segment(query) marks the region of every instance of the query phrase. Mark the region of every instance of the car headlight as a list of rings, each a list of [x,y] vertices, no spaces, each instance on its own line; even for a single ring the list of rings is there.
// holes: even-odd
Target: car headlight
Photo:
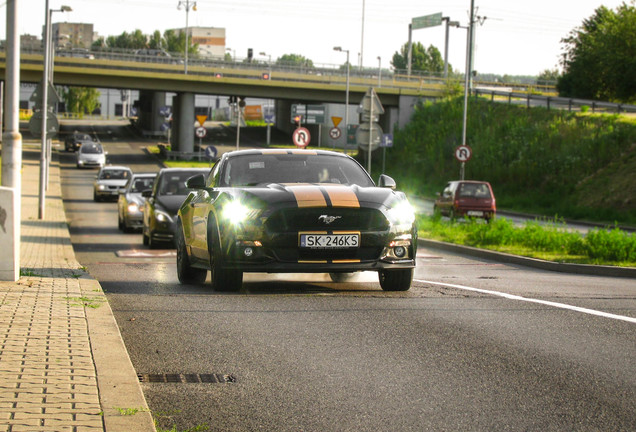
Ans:
[[[410,203],[406,200],[402,200],[388,210],[389,217],[392,223],[399,225],[406,224],[412,224],[415,220],[415,212],[413,208]]]
[[[140,211],[139,205],[137,203],[133,202],[128,205],[127,210],[130,213],[136,213]]]
[[[105,185],[100,184],[97,188],[101,191],[102,190],[106,190],[107,187]]]
[[[236,225],[240,224],[248,220],[252,212],[251,209],[239,201],[235,200],[227,203],[223,208],[223,217],[232,223]]]
[[[159,210],[156,210],[155,215],[156,220],[159,222],[171,222],[172,220],[171,216],[167,213]]]

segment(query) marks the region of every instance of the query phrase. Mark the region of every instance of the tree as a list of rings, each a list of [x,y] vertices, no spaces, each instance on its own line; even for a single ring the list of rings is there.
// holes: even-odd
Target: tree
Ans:
[[[304,57],[304,56],[297,54],[286,54],[276,59],[276,65],[290,66],[296,66],[312,68],[314,67],[313,61]]]
[[[636,7],[632,1],[631,5],[623,4],[614,11],[602,6],[596,9],[594,15],[584,21],[581,26],[572,30],[568,36],[562,40],[564,47],[564,56],[562,63],[564,74],[558,79],[557,88],[561,96],[611,101],[630,102],[636,100],[636,57],[634,53],[634,41],[636,41]]]
[[[82,87],[66,87],[61,91],[62,99],[64,100],[67,111],[76,114],[81,118],[85,114],[91,114],[98,107],[100,92],[94,88]]]
[[[444,71],[444,62],[440,52],[437,48],[431,45],[426,49],[420,42],[412,43],[412,53],[411,70],[416,71],[422,71],[430,73],[440,73]],[[395,70],[408,70],[408,43],[404,43],[399,52],[395,52],[391,61],[391,64]],[[452,70],[450,63],[449,70]]]
[[[537,85],[553,85],[558,79],[560,75],[558,69],[546,69],[541,72],[537,78]]]

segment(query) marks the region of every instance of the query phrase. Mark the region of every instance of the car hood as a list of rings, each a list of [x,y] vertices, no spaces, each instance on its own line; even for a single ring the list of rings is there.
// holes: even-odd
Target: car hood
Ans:
[[[233,188],[227,192],[235,198],[244,201],[257,201],[253,204],[260,207],[265,204],[273,206],[290,207],[348,207],[352,208],[361,207],[370,207],[375,208],[390,207],[397,201],[406,200],[406,196],[401,192],[392,190],[388,188],[372,187],[362,187],[355,185],[315,184],[298,184],[272,184],[262,187]],[[257,202],[261,200],[261,206]]]
[[[161,195],[156,197],[156,201],[159,206],[165,211],[172,215],[176,215],[181,205],[184,201],[187,196],[185,195]]]

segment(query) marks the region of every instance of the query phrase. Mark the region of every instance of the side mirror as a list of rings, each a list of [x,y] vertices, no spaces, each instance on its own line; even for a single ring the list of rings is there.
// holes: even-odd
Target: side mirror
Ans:
[[[147,198],[151,197],[152,193],[152,189],[147,189],[142,191],[142,196],[146,198]]]
[[[378,186],[380,187],[384,187],[392,189],[396,189],[396,184],[395,180],[391,177],[384,174],[382,174],[379,179]]]
[[[202,174],[197,174],[187,179],[185,184],[187,188],[192,189],[201,189],[205,188],[205,176]]]

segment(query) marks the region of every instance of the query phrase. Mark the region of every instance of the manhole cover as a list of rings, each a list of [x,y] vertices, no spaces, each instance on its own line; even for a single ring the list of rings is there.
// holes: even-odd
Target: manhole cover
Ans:
[[[209,374],[138,374],[139,381],[142,383],[236,383],[236,376],[229,374],[207,373]]]

